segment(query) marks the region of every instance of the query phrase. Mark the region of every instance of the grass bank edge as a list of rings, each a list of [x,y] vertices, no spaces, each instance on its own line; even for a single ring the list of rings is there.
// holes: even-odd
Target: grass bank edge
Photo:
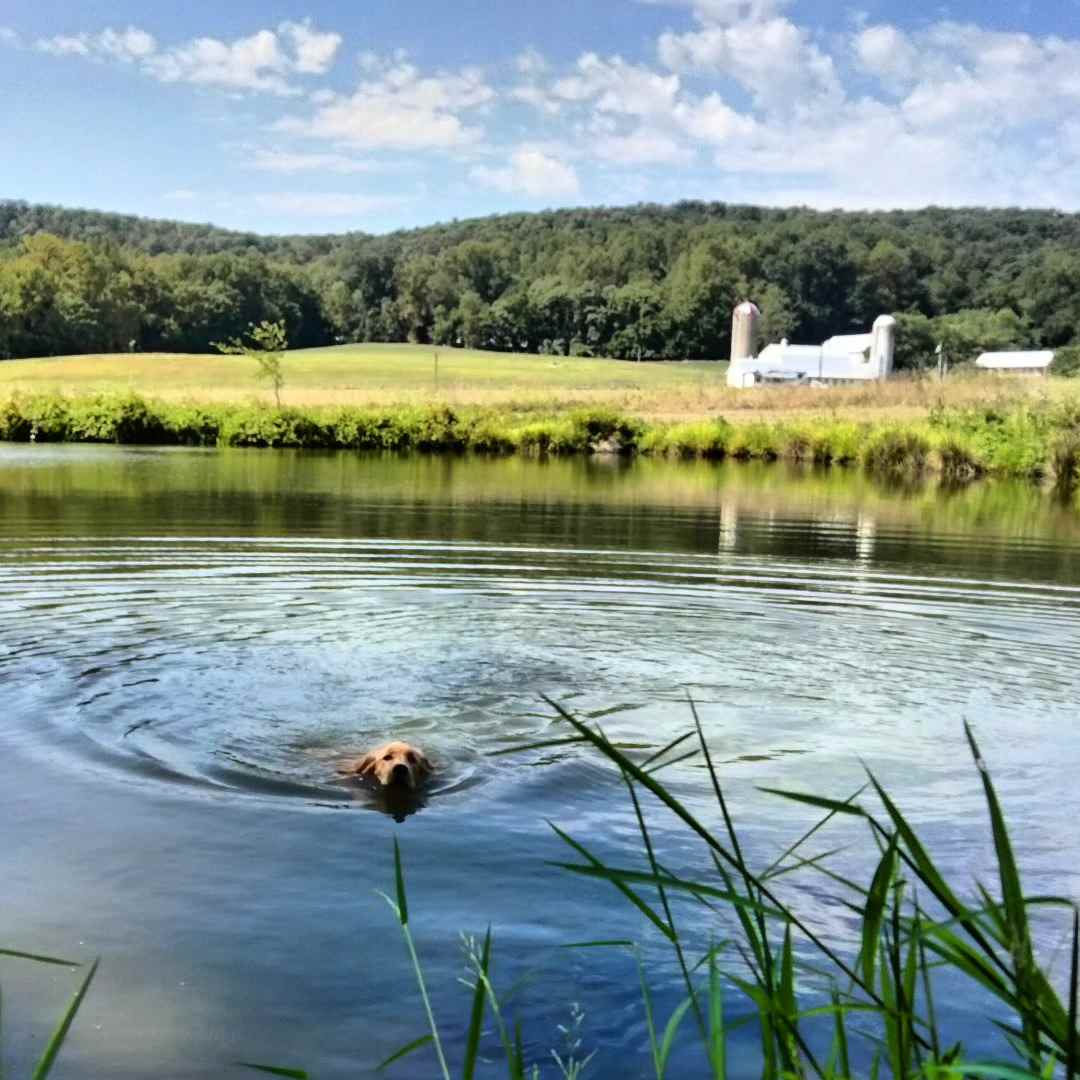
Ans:
[[[860,467],[877,472],[937,472],[955,481],[990,475],[1054,480],[1071,487],[1080,479],[1080,399],[1051,402],[930,408],[923,419],[905,422],[862,420],[836,415],[784,420],[730,421],[723,417],[679,422],[647,421],[609,407],[579,408],[553,414],[528,407],[455,407],[444,404],[367,407],[349,406],[281,407],[255,402],[244,404],[173,403],[126,392],[74,396],[52,393],[16,393],[0,401],[0,440],[16,442],[76,442],[154,445],[328,449],[551,455],[576,454],[650,455],[678,458],[779,460]]]

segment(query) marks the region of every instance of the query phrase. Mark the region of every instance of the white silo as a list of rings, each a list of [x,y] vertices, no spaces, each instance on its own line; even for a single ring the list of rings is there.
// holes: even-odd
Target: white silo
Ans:
[[[874,321],[872,329],[871,362],[875,369],[879,379],[887,379],[891,373],[894,359],[897,325],[895,318],[890,315],[881,315]]]
[[[752,357],[754,353],[757,327],[760,311],[755,304],[747,300],[736,306],[733,313],[730,358],[732,362]]]

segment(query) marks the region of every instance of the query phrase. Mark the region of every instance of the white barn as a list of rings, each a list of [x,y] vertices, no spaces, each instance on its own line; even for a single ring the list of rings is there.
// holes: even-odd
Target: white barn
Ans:
[[[986,370],[1032,376],[1046,376],[1054,357],[1054,352],[1050,350],[1032,351],[1020,351],[983,352],[975,361],[977,367]]]
[[[819,346],[789,344],[786,340],[765,346],[757,356],[737,355],[742,349],[734,348],[727,375],[727,384],[734,388],[747,388],[761,384],[817,383],[823,385],[886,379],[892,370],[895,347],[896,321],[892,316],[882,315],[877,318],[870,333],[834,336]],[[746,316],[741,306],[735,312],[736,323]]]

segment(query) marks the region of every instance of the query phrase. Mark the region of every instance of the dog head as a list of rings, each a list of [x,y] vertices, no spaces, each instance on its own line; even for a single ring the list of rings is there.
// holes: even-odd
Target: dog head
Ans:
[[[349,774],[372,780],[383,787],[402,786],[414,790],[432,770],[431,764],[422,751],[404,741],[392,741],[381,746],[367,754],[348,770]]]

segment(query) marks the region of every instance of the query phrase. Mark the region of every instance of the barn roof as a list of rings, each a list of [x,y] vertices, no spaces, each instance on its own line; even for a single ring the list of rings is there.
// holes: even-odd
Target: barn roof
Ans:
[[[1048,367],[1054,358],[1054,352],[1050,350],[1040,351],[1016,351],[984,352],[976,359],[976,366],[992,369],[1036,369]]]

